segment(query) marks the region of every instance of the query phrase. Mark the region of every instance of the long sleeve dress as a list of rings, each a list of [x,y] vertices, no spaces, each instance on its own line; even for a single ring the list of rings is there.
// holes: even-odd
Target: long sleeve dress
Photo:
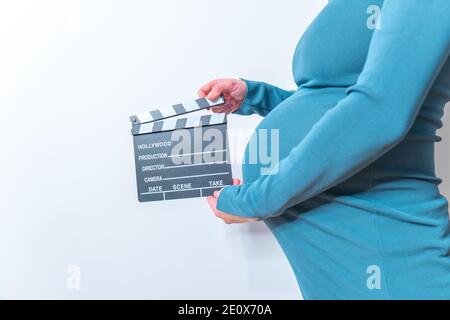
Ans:
[[[437,189],[441,181],[435,174],[434,145],[440,139],[435,132],[440,128],[445,104],[450,100],[450,0],[332,0],[312,23],[298,44],[293,61],[293,73],[298,90],[286,91],[265,83],[246,80],[248,93],[243,104],[236,113],[242,115],[257,113],[264,117],[257,129],[278,130],[280,162],[272,174],[262,174],[263,162],[250,163],[248,146],[243,166],[243,185],[224,187],[218,201],[218,209],[238,216],[259,218],[268,225],[288,258],[305,299],[396,299],[417,298],[450,299],[450,232],[447,201]],[[373,5],[381,9],[381,18],[374,27],[369,22]]]

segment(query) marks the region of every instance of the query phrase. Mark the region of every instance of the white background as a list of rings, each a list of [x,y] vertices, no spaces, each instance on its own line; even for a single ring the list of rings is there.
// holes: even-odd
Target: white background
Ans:
[[[254,299],[301,298],[295,278],[280,248],[263,224],[226,226],[213,216],[204,199],[197,199],[143,204],[137,203],[132,143],[128,115],[192,98],[201,84],[216,77],[243,77],[270,82],[288,89],[294,88],[291,72],[291,58],[298,39],[326,1],[291,0],[287,1],[251,0],[209,1],[205,0],[49,1],[0,0],[0,298],[219,298]],[[438,167],[444,178],[450,178],[450,173],[445,156],[449,149],[450,132],[448,128],[440,145]],[[81,269],[81,290],[68,290],[66,267],[77,264]],[[232,116],[230,127],[253,128],[260,119]],[[235,175],[240,176],[239,166],[234,166]],[[450,186],[444,184],[447,195]]]

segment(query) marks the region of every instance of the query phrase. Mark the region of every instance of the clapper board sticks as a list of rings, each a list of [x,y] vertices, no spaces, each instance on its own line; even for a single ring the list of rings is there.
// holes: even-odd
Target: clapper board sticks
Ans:
[[[130,117],[134,145],[138,198],[140,202],[159,201],[210,196],[215,191],[232,184],[232,175],[228,149],[227,128],[227,118],[225,114],[213,114],[203,116],[179,118],[179,116],[224,104],[224,100],[222,97],[214,101],[204,98],[198,99],[188,103],[178,104],[168,108],[155,110]]]

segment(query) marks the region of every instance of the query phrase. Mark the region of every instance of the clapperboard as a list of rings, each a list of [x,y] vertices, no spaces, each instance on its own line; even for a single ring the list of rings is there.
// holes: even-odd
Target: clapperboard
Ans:
[[[139,202],[146,202],[201,197],[206,197],[228,185],[232,185],[232,173],[229,159],[227,129],[227,116],[223,114],[213,113],[204,116],[179,118],[179,116],[224,104],[224,100],[222,97],[214,101],[205,98],[194,100],[188,103],[178,104],[165,109],[159,109],[129,117],[132,125],[138,196]]]

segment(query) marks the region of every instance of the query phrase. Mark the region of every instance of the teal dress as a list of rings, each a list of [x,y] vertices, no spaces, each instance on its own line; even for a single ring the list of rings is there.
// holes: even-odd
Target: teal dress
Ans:
[[[435,131],[440,128],[445,104],[450,100],[450,0],[332,0],[323,10],[304,34],[296,50],[293,62],[293,73],[298,90],[288,91],[260,82],[247,81],[248,94],[237,114],[246,115],[257,113],[264,117],[257,129],[278,129],[280,159],[277,170],[261,175],[263,163],[243,164],[243,186],[225,186],[218,200],[218,209],[238,216],[258,218],[264,221],[271,230],[288,258],[305,299],[450,299],[450,232],[447,201],[437,189],[441,181],[435,174],[434,145],[440,140]],[[374,30],[370,12],[376,15],[376,7],[381,8],[381,21]]]

